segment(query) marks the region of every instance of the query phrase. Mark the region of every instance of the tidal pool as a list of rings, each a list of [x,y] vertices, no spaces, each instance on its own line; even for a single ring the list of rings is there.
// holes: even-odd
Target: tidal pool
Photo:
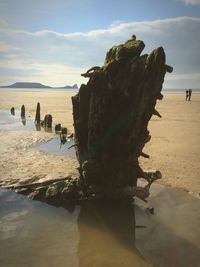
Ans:
[[[50,133],[54,133],[52,129],[44,128],[39,125],[36,125],[33,120],[31,116],[26,116],[26,118],[25,119],[21,119],[20,112],[15,112],[15,115],[12,115],[10,112],[6,111],[0,111],[0,131],[29,131],[27,130],[45,131]],[[52,153],[58,155],[65,155],[71,157],[76,157],[76,153],[74,147],[67,149],[74,144],[74,143],[73,139],[67,139],[66,137],[66,142],[62,143],[60,139],[60,134],[57,134],[57,137],[35,147],[35,149],[48,153]],[[66,135],[61,135],[64,136]]]
[[[20,115],[20,112],[16,111],[14,115],[7,111],[0,111],[0,130],[3,131],[11,131],[28,130],[32,130],[36,129],[35,125],[32,118],[28,114],[23,120]]]
[[[76,157],[75,147],[70,147],[74,145],[74,143],[73,139],[69,139],[66,143],[62,144],[59,138],[54,138],[49,141],[42,144],[36,147],[35,148],[40,151],[42,151],[48,153],[52,153],[58,155],[65,155],[71,157]]]
[[[41,202],[29,200],[26,196],[19,195],[11,191],[0,190],[0,266],[5,267],[11,266],[50,267],[77,267],[107,266],[143,267],[147,266],[164,267],[199,267],[200,259],[200,233],[199,229],[200,221],[200,201],[183,191],[155,184],[152,186],[151,195],[148,204],[137,201],[132,206],[121,202],[103,201],[99,200],[81,203],[81,205],[63,204],[58,207],[52,206]],[[148,208],[154,208],[154,214],[150,213]]]

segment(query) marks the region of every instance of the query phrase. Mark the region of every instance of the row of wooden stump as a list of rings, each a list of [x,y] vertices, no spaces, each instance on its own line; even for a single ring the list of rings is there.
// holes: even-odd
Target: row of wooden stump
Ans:
[[[43,121],[42,119],[41,121],[40,104],[38,101],[37,105],[35,119],[35,124],[44,127],[46,129],[52,129],[52,124],[53,118],[51,114],[46,114]],[[62,127],[60,123],[55,125],[55,132],[58,132],[64,135],[67,135],[68,133],[68,129],[66,127]],[[21,116],[22,120],[24,120],[26,116],[25,115],[25,105],[22,105],[21,108]],[[15,109],[13,106],[10,111],[13,116],[15,115]],[[72,133],[68,136],[71,138],[73,137],[73,133]]]

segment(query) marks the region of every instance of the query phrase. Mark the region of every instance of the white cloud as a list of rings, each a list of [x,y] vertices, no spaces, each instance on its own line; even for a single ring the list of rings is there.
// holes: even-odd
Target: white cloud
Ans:
[[[112,22],[111,27],[115,27],[123,23],[124,22],[120,20],[116,20]]]
[[[95,65],[102,65],[107,51],[114,45],[122,43],[128,39],[134,34],[146,44],[146,48],[144,52],[150,52],[158,46],[163,46],[166,53],[167,63],[174,67],[174,73],[167,76],[165,86],[173,87],[173,84],[183,86],[185,74],[189,77],[191,83],[191,87],[198,87],[200,83],[200,60],[199,56],[200,46],[200,19],[189,17],[177,17],[179,18],[152,21],[121,23],[114,23],[109,28],[86,32],[77,32],[69,34],[65,34],[47,30],[40,31],[34,33],[18,30],[0,29],[0,68],[9,75],[9,69],[17,69],[20,74],[21,79],[37,81],[52,85],[61,85],[78,83],[79,84],[84,81],[80,73]],[[0,84],[5,83],[5,76],[0,75]],[[9,77],[15,82],[16,76]],[[23,71],[27,73],[23,76]]]
[[[51,64],[31,63],[27,64],[27,62],[19,59],[12,55],[10,55],[5,59],[1,61],[1,66],[8,70],[12,73],[12,79],[8,76],[3,75],[3,77],[0,76],[0,80],[2,81],[2,86],[15,81],[38,82],[52,86],[59,86],[70,85],[75,84],[78,76],[86,70],[76,67],[71,67],[66,65],[60,64]],[[85,82],[85,78],[81,77],[80,76],[79,83]]]
[[[183,0],[186,5],[200,5],[200,0]]]

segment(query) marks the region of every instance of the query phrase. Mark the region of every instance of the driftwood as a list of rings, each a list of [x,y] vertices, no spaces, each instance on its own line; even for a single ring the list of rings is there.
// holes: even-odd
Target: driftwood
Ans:
[[[135,196],[145,201],[149,194],[149,188],[154,181],[161,178],[161,173],[158,171],[143,171],[139,165],[138,158],[141,156],[148,158],[150,156],[143,152],[144,145],[151,140],[151,136],[148,130],[148,123],[152,116],[155,115],[161,118],[159,112],[155,109],[156,101],[163,98],[161,92],[162,86],[166,72],[170,72],[174,69],[165,63],[165,56],[164,49],[160,47],[156,49],[149,55],[141,55],[145,45],[142,41],[136,39],[135,34],[132,39],[121,45],[112,47],[108,52],[106,56],[104,65],[101,67],[94,66],[81,76],[89,77],[89,81],[86,85],[82,84],[77,95],[72,97],[74,127],[75,131],[74,140],[77,158],[79,162],[79,177],[68,178],[58,181],[51,180],[47,182],[22,185],[13,185],[9,187],[22,193],[29,194],[32,198],[48,201],[58,201],[56,200],[75,201],[103,197],[115,199],[125,199],[129,201]],[[148,182],[143,188],[137,185],[138,178],[143,178]],[[51,115],[46,115],[44,122],[44,127],[52,123],[52,119]]]

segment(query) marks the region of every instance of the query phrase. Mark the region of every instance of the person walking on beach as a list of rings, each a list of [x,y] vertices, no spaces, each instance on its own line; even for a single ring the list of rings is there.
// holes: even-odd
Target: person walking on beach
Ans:
[[[191,101],[192,89],[189,89],[188,96],[188,100]]]
[[[187,89],[186,91],[186,102],[188,99],[189,95],[189,91]]]

